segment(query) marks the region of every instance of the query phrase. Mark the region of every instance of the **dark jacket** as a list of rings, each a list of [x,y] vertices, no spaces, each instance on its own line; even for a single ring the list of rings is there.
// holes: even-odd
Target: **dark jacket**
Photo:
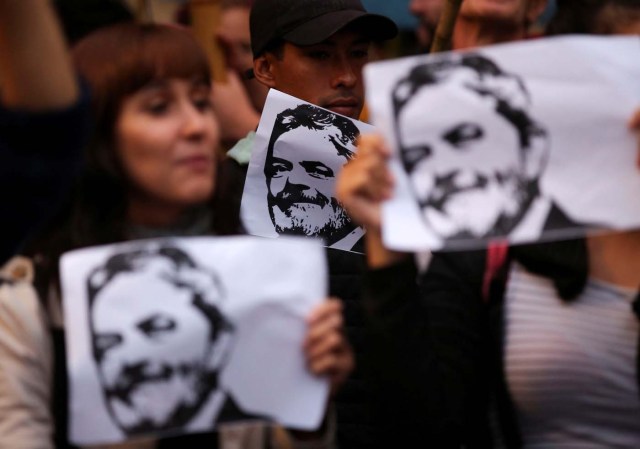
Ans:
[[[445,448],[491,448],[498,431],[507,448],[522,447],[517,420],[503,373],[504,344],[503,299],[509,262],[507,261],[491,280],[488,299],[484,294],[486,251],[435,253],[426,273],[418,275],[412,260],[369,273],[366,282],[367,328],[370,338],[367,364],[376,388],[374,412],[382,428],[380,439],[388,447],[415,447],[415,441],[424,441],[424,447]],[[583,290],[587,277],[588,260],[584,239],[560,242],[512,247],[509,252],[509,260],[517,260],[531,272],[551,278],[561,298],[569,301]]]
[[[63,110],[45,113],[31,113],[23,111],[10,111],[0,107],[0,189],[2,196],[3,237],[0,246],[0,265],[18,251],[26,238],[33,233],[58,206],[70,188],[80,165],[82,148],[88,133],[88,118],[89,112],[88,91],[83,88],[81,96],[75,104]]]
[[[329,268],[329,294],[342,300],[347,337],[353,348],[356,360],[356,369],[341,388],[334,400],[336,410],[337,432],[337,444],[342,449],[374,449],[380,447],[377,432],[379,425],[374,420],[371,412],[370,389],[362,368],[363,363],[362,356],[367,345],[364,327],[364,311],[361,299],[365,267],[365,259],[363,255],[334,249],[326,249]],[[235,204],[232,208],[234,214],[239,216],[241,199],[248,166],[243,166],[231,159],[223,161],[225,172],[235,177],[234,194],[230,195]]]

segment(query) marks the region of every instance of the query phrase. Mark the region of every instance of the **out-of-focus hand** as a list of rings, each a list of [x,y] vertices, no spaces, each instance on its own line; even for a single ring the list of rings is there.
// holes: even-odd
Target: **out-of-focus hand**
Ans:
[[[640,108],[635,111],[635,112],[629,122],[629,128],[636,133],[637,138],[638,142],[637,149],[637,166],[640,170]]]
[[[640,131],[640,108],[638,109],[637,109],[629,122],[629,126],[630,128],[635,130]]]
[[[379,135],[362,135],[359,140],[356,157],[343,167],[338,177],[336,188],[337,197],[352,219],[367,229],[367,231],[379,232],[381,224],[381,202],[390,198],[394,185],[394,180],[387,164],[390,155],[390,151]]]
[[[354,368],[354,359],[352,350],[344,335],[343,328],[342,305],[338,299],[332,297],[315,308],[307,319],[308,329],[304,345],[304,351],[309,371],[315,375],[329,377],[332,395],[341,386]]]
[[[407,258],[408,254],[390,250],[384,246],[381,233],[381,203],[391,197],[394,186],[394,179],[388,167],[388,161],[392,153],[379,135],[362,135],[359,140],[356,157],[343,167],[338,177],[336,189],[338,199],[352,219],[366,228],[365,245],[368,264],[369,268],[382,268],[393,264]]]
[[[212,93],[212,100],[214,108],[220,124],[222,141],[227,142],[234,143],[247,135],[247,133],[256,129],[260,118],[260,116],[253,106],[244,86],[236,73],[232,70],[227,70],[227,83],[214,82]]]
[[[234,18],[234,11],[227,10],[223,17],[216,35],[217,42],[224,54],[225,59],[228,68],[234,71],[240,76],[253,66],[253,57],[251,47],[250,35],[248,19],[246,24],[238,23],[238,17]],[[242,14],[242,11],[235,10],[235,14],[239,13]]]

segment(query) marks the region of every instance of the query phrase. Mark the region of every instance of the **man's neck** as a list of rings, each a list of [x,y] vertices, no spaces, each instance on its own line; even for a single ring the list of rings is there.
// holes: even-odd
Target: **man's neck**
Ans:
[[[454,31],[452,43],[452,48],[456,50],[479,47],[487,45],[521,40],[527,36],[524,24],[521,25],[482,21],[475,20],[472,18],[458,17]]]

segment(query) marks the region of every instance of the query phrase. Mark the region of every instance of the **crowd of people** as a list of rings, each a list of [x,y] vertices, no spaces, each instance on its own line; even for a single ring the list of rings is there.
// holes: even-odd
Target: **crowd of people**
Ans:
[[[69,411],[59,261],[65,251],[139,239],[190,236],[226,236],[244,234],[239,203],[267,90],[275,89],[354,120],[361,117],[365,103],[363,68],[370,60],[370,46],[396,38],[399,29],[390,18],[366,11],[359,0],[222,0],[222,20],[217,35],[227,60],[226,83],[213,82],[209,59],[185,26],[135,23],[131,20],[97,27],[69,47],[51,2],[43,0],[0,0],[0,184],[3,188],[5,233],[0,249],[0,383],[0,448],[72,448],[68,435]],[[255,425],[208,433],[155,437],[152,430],[165,422],[135,422],[149,434],[121,445],[133,448],[207,447],[361,449],[408,447],[441,448],[640,448],[639,300],[640,231],[591,235],[564,241],[431,254],[425,267],[413,255],[386,249],[382,240],[381,203],[392,196],[394,181],[388,166],[392,151],[379,135],[364,135],[337,177],[336,196],[353,221],[366,229],[363,254],[327,248],[329,297],[308,316],[304,354],[310,374],[329,379],[331,392],[324,422],[317,431],[285,430],[275,425],[257,433]],[[451,38],[454,50],[533,38],[528,31],[547,6],[547,0],[464,0]],[[640,3],[636,0],[558,0],[548,34],[640,34]],[[444,1],[411,0],[411,12],[419,18],[418,39],[424,52],[429,48]],[[187,420],[203,401],[192,396],[179,404]],[[173,264],[190,264],[180,255],[164,253],[134,257],[165,257]],[[640,108],[626,125],[630,132],[640,132]]]

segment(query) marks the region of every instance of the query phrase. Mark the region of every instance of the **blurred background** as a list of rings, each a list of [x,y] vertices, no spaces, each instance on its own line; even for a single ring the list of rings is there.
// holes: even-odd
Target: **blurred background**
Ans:
[[[142,15],[150,16],[156,22],[173,22],[182,20],[181,16],[186,8],[187,0],[54,0],[62,17],[68,37],[73,42],[95,27],[121,20],[126,20],[127,16],[134,17]],[[396,43],[391,45],[399,54],[412,53],[412,45],[413,33],[417,25],[417,20],[409,13],[409,4],[411,0],[361,0],[369,11],[385,15],[391,18],[398,24],[402,31]],[[555,10],[556,0],[550,0],[546,11],[537,27],[542,29]]]

